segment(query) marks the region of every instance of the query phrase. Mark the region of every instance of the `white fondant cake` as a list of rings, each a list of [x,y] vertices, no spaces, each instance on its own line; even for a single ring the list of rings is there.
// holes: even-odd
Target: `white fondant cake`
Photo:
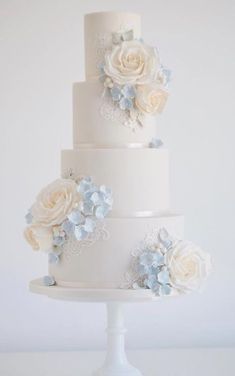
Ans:
[[[105,12],[85,15],[85,62],[86,82],[74,83],[73,94],[73,150],[63,150],[61,160],[61,178],[50,184],[40,192],[26,217],[28,224],[24,235],[34,250],[44,250],[49,255],[49,276],[44,277],[44,283],[48,286],[52,285],[99,289],[138,288],[151,289],[155,295],[169,295],[175,292],[185,292],[197,289],[208,274],[210,263],[208,255],[191,243],[183,240],[183,217],[170,212],[169,189],[169,171],[168,150],[162,147],[162,142],[157,139],[156,114],[161,112],[165,104],[168,94],[169,71],[162,66],[157,50],[144,43],[141,38],[140,15],[125,13]]]

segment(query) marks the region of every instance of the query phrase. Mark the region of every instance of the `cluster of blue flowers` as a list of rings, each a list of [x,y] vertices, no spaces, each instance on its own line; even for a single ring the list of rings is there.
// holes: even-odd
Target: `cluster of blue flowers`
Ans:
[[[156,296],[171,295],[172,289],[169,270],[167,264],[167,259],[166,255],[168,251],[172,246],[172,242],[167,233],[165,229],[159,230],[159,245],[161,246],[156,245],[156,247],[146,245],[143,249],[141,253],[138,257],[136,261],[136,271],[138,275],[138,280],[134,283],[133,288],[142,288],[151,289]]]
[[[58,230],[54,232],[53,241],[53,249],[48,255],[50,263],[58,263],[63,249],[61,248],[70,236],[74,236],[79,241],[84,240],[90,236],[96,229],[97,221],[101,220],[107,216],[108,212],[112,209],[113,199],[111,190],[103,185],[101,186],[96,186],[90,177],[84,177],[77,185],[77,190],[81,197],[79,204],[67,217]]]
[[[82,240],[86,239],[89,235],[95,231],[97,220],[105,218],[112,207],[113,199],[111,190],[103,185],[99,187],[95,185],[90,177],[86,177],[81,180],[78,185],[77,189],[80,194],[82,198],[80,202],[78,207],[73,210],[68,216],[66,221],[62,225],[62,229],[64,230],[65,234],[69,236],[73,233],[77,240]]]
[[[113,101],[117,103],[118,103],[119,106],[121,110],[130,110],[132,107],[133,109],[133,101],[136,95],[136,91],[134,86],[132,85],[125,85],[122,87],[115,85],[110,89],[110,93]]]

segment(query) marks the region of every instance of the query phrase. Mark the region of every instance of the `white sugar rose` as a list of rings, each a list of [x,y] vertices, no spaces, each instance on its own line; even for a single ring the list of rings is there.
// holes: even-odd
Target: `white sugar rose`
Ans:
[[[169,265],[170,277],[172,284],[179,292],[186,292],[200,289],[200,288],[207,277],[211,269],[211,260],[209,254],[203,251],[197,246],[190,242],[184,241],[179,241],[168,253],[168,261]]]
[[[155,85],[143,85],[137,87],[136,94],[135,102],[136,106],[141,113],[147,114],[154,115],[158,113],[161,113],[164,107],[168,97],[168,93]]]
[[[52,248],[53,242],[53,236],[52,231],[50,227],[44,227],[39,225],[33,224],[25,229],[24,233],[24,237],[34,250],[39,250],[47,252],[48,251]]]
[[[61,224],[65,220],[67,216],[73,209],[80,200],[80,196],[77,191],[77,187],[75,182],[70,179],[57,179],[42,190],[37,197],[35,203],[31,209],[31,213],[33,217],[33,223],[40,224],[44,226],[48,227]]]
[[[114,82],[121,85],[126,84],[144,84],[149,83],[155,80],[157,76],[158,72],[160,68],[160,63],[159,58],[155,49],[146,45],[140,41],[136,40],[129,41],[125,41],[118,45],[115,45],[111,50],[106,52],[105,57],[105,63],[104,70],[107,76],[111,77]]]

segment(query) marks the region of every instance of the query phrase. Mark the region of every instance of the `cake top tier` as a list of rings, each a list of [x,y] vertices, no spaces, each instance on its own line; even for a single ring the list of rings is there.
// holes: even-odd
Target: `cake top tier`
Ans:
[[[101,12],[99,13],[93,13],[85,15],[84,29],[85,41],[85,66],[86,80],[93,81],[97,80],[100,72],[99,69],[104,57],[105,52],[112,44],[113,33],[124,33],[132,30],[135,40],[141,37],[141,19],[140,15],[134,13],[118,12]]]

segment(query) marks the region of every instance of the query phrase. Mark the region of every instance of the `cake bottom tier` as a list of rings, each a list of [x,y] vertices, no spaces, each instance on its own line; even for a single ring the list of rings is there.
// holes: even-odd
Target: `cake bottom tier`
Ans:
[[[182,239],[184,231],[184,218],[180,215],[168,214],[163,216],[144,218],[107,218],[98,228],[92,239],[80,241],[71,238],[62,249],[59,262],[55,264],[49,263],[49,274],[55,278],[57,285],[72,287],[106,289],[121,288],[128,284],[128,272],[134,252],[138,249],[143,241],[161,228],[165,228],[171,235]]]

